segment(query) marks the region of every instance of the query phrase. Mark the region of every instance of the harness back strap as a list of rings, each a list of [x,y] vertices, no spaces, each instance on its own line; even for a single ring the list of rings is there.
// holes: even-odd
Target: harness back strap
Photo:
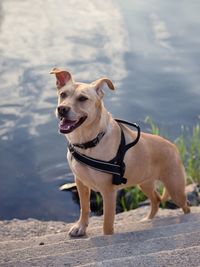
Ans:
[[[130,126],[135,127],[137,130],[137,135],[136,139],[132,142],[126,145],[124,133],[121,127],[121,139],[119,147],[116,155],[112,160],[108,161],[101,160],[92,158],[85,155],[81,153],[76,150],[73,144],[69,144],[68,148],[71,154],[75,159],[81,163],[90,167],[96,170],[108,173],[113,174],[112,184],[119,185],[123,183],[125,184],[127,181],[127,179],[123,177],[125,172],[125,168],[124,157],[127,150],[135,145],[136,145],[139,140],[140,136],[140,128],[137,124],[128,122],[123,120],[116,119],[117,122],[121,124],[126,124]]]

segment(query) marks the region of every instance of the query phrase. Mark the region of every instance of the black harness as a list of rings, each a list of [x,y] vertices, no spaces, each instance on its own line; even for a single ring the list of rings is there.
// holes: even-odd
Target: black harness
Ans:
[[[135,123],[131,123],[123,120],[117,119],[115,119],[119,124],[121,131],[121,139],[119,147],[116,155],[112,160],[108,161],[101,160],[92,158],[85,155],[79,152],[74,148],[77,147],[85,149],[89,148],[94,147],[99,143],[103,136],[104,136],[105,132],[102,132],[97,135],[97,137],[90,141],[86,143],[82,144],[69,144],[68,148],[72,156],[79,162],[99,171],[108,173],[113,174],[112,183],[116,185],[125,184],[127,183],[127,179],[123,177],[125,172],[125,167],[124,158],[126,151],[135,145],[136,145],[140,138],[140,126]],[[126,124],[130,126],[135,127],[137,130],[137,135],[136,139],[132,142],[128,144],[126,144],[124,133],[120,124]]]

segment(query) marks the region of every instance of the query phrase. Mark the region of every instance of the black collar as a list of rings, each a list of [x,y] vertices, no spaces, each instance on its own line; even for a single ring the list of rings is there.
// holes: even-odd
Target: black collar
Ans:
[[[105,134],[105,131],[100,132],[93,140],[92,140],[85,143],[79,144],[73,144],[73,146],[84,149],[86,149],[94,147],[99,143]]]

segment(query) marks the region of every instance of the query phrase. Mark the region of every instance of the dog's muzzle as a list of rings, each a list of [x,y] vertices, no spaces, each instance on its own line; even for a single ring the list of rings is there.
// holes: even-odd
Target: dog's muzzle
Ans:
[[[59,127],[60,134],[61,133],[66,134],[70,133],[80,126],[85,120],[86,120],[87,116],[84,116],[76,120],[74,120],[70,119],[69,113],[70,111],[70,107],[64,106],[58,106],[57,109],[58,116],[60,120]]]
[[[58,115],[60,118],[65,117],[67,117],[69,113],[70,109],[70,107],[66,106],[58,106],[57,109]]]

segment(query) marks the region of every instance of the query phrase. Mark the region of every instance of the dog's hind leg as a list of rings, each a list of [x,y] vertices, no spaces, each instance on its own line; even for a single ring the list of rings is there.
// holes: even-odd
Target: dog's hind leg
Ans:
[[[161,198],[159,194],[155,189],[155,184],[154,186],[155,181],[153,180],[148,180],[148,181],[141,184],[139,186],[145,195],[150,199],[151,207],[150,211],[146,217],[141,220],[142,221],[146,221],[152,219],[156,214],[159,208],[160,202],[161,202]]]
[[[76,179],[76,183],[78,191],[80,202],[80,206],[81,208],[80,213],[80,217],[77,223],[74,224],[70,230],[69,233],[70,236],[75,237],[84,236],[86,232],[86,228],[87,228],[89,222],[90,204],[90,189],[83,184],[79,179]]]
[[[166,184],[165,183],[166,188],[175,204],[181,208],[182,208],[182,209],[185,214],[190,213],[190,208],[188,204],[187,199],[184,188],[180,187],[181,188],[175,188],[177,187],[173,188],[170,184],[170,186]]]
[[[162,181],[168,192],[170,196],[175,203],[177,205],[181,208],[185,214],[188,213],[190,213],[190,208],[188,205],[187,199],[185,191],[185,183],[186,185],[185,173],[184,169],[182,165],[178,165],[180,166],[175,166],[175,169],[171,168],[170,172],[166,173],[162,179]]]

